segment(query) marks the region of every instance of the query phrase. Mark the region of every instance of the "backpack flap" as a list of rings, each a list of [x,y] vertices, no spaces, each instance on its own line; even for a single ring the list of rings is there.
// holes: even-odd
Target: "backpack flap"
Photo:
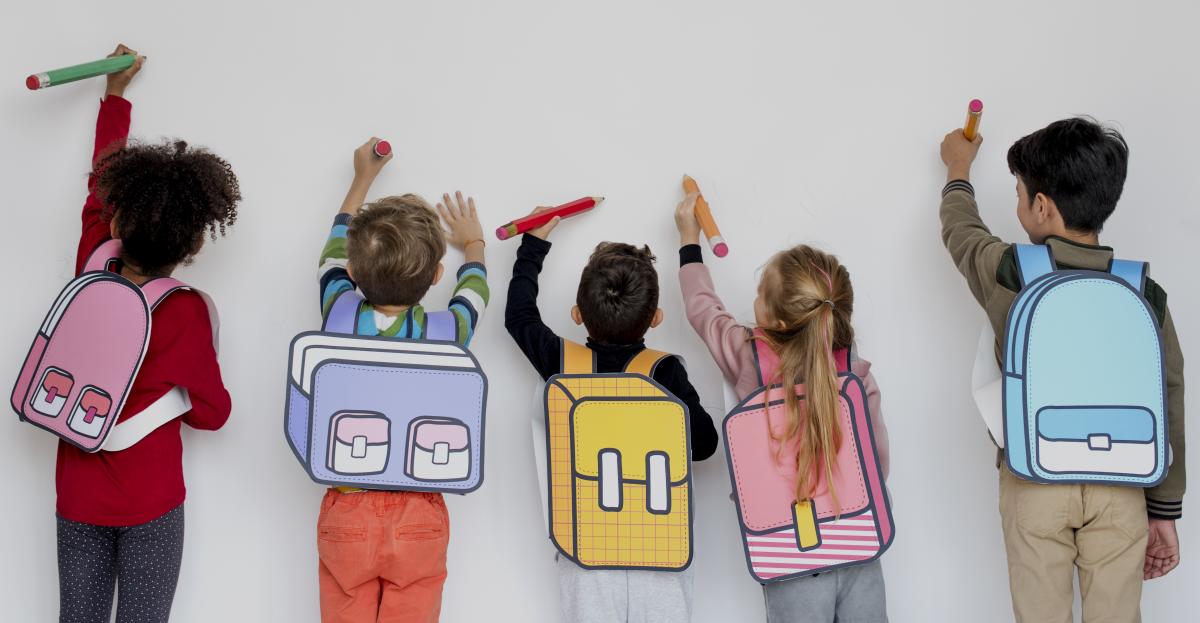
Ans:
[[[575,407],[573,417],[575,440],[575,470],[579,478],[597,481],[599,506],[604,510],[617,511],[625,507],[625,484],[645,485],[645,499],[636,501],[645,505],[646,511],[655,514],[669,514],[671,507],[670,488],[686,484],[688,475],[686,413],[680,404],[666,400],[640,401],[585,399]]]

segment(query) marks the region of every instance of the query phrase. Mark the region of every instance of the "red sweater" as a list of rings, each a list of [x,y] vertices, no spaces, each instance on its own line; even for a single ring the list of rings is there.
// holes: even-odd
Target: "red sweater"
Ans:
[[[86,453],[65,442],[59,442],[56,472],[57,512],[67,520],[107,526],[128,526],[148,522],[175,508],[185,500],[180,429],[182,421],[196,429],[217,430],[227,421],[232,405],[220,374],[207,307],[199,295],[184,291],[172,294],[152,312],[153,328],[144,360],[118,421],[140,411],[177,385],[188,389],[193,409],[188,413],[162,426],[130,448],[116,452]],[[129,131],[131,103],[121,97],[108,96],[101,102],[97,122],[93,159],[111,144],[125,141]],[[89,181],[89,193],[82,212],[82,230],[75,269],[78,274],[91,252],[110,237],[109,222],[102,217],[103,208]]]

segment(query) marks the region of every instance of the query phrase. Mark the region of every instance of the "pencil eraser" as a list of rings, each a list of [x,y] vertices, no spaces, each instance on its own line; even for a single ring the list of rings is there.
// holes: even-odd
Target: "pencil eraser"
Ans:
[[[722,258],[728,255],[728,245],[722,242],[714,245],[712,251],[716,257]]]
[[[969,104],[969,111],[973,113],[977,113],[982,112],[983,108],[983,104],[981,100],[977,99],[972,99]]]
[[[392,148],[389,142],[385,140],[379,140],[374,146],[374,153],[380,157],[384,157],[388,155],[392,152]]]
[[[496,235],[499,240],[504,240],[508,239],[509,235],[508,231],[506,227],[499,227],[496,231]]]
[[[26,80],[26,85],[29,90],[37,90],[41,87],[40,81],[37,75],[30,75]]]

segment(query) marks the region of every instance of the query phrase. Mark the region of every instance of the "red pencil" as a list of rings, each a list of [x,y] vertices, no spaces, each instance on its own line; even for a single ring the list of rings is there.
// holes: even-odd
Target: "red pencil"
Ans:
[[[526,216],[499,227],[496,231],[496,235],[501,241],[509,238],[538,228],[548,223],[555,217],[566,218],[588,211],[603,201],[605,197],[584,197],[536,214]]]

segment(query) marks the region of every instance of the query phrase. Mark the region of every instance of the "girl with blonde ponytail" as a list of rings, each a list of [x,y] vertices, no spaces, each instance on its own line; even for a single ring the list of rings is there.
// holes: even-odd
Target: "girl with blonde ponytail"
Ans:
[[[721,371],[741,400],[763,385],[756,351],[766,348],[779,362],[768,382],[788,386],[804,383],[804,400],[791,391],[783,391],[788,422],[773,432],[779,469],[795,470],[797,502],[830,495],[836,509],[838,494],[827,475],[836,473],[836,454],[852,433],[841,429],[840,381],[834,352],[849,352],[854,342],[852,318],[854,295],[848,271],[831,255],[803,244],[774,254],[763,268],[754,304],[755,326],[742,325],[726,309],[716,292],[699,245],[700,230],[694,215],[695,195],[689,195],[676,209],[675,217],[681,240],[679,279],[689,322],[704,341]],[[880,562],[876,560],[868,564],[846,567],[812,576],[764,585],[768,621],[887,621],[884,585]],[[878,457],[886,476],[889,460],[887,432],[880,413],[880,394],[868,361],[852,356],[849,369],[864,382]]]

